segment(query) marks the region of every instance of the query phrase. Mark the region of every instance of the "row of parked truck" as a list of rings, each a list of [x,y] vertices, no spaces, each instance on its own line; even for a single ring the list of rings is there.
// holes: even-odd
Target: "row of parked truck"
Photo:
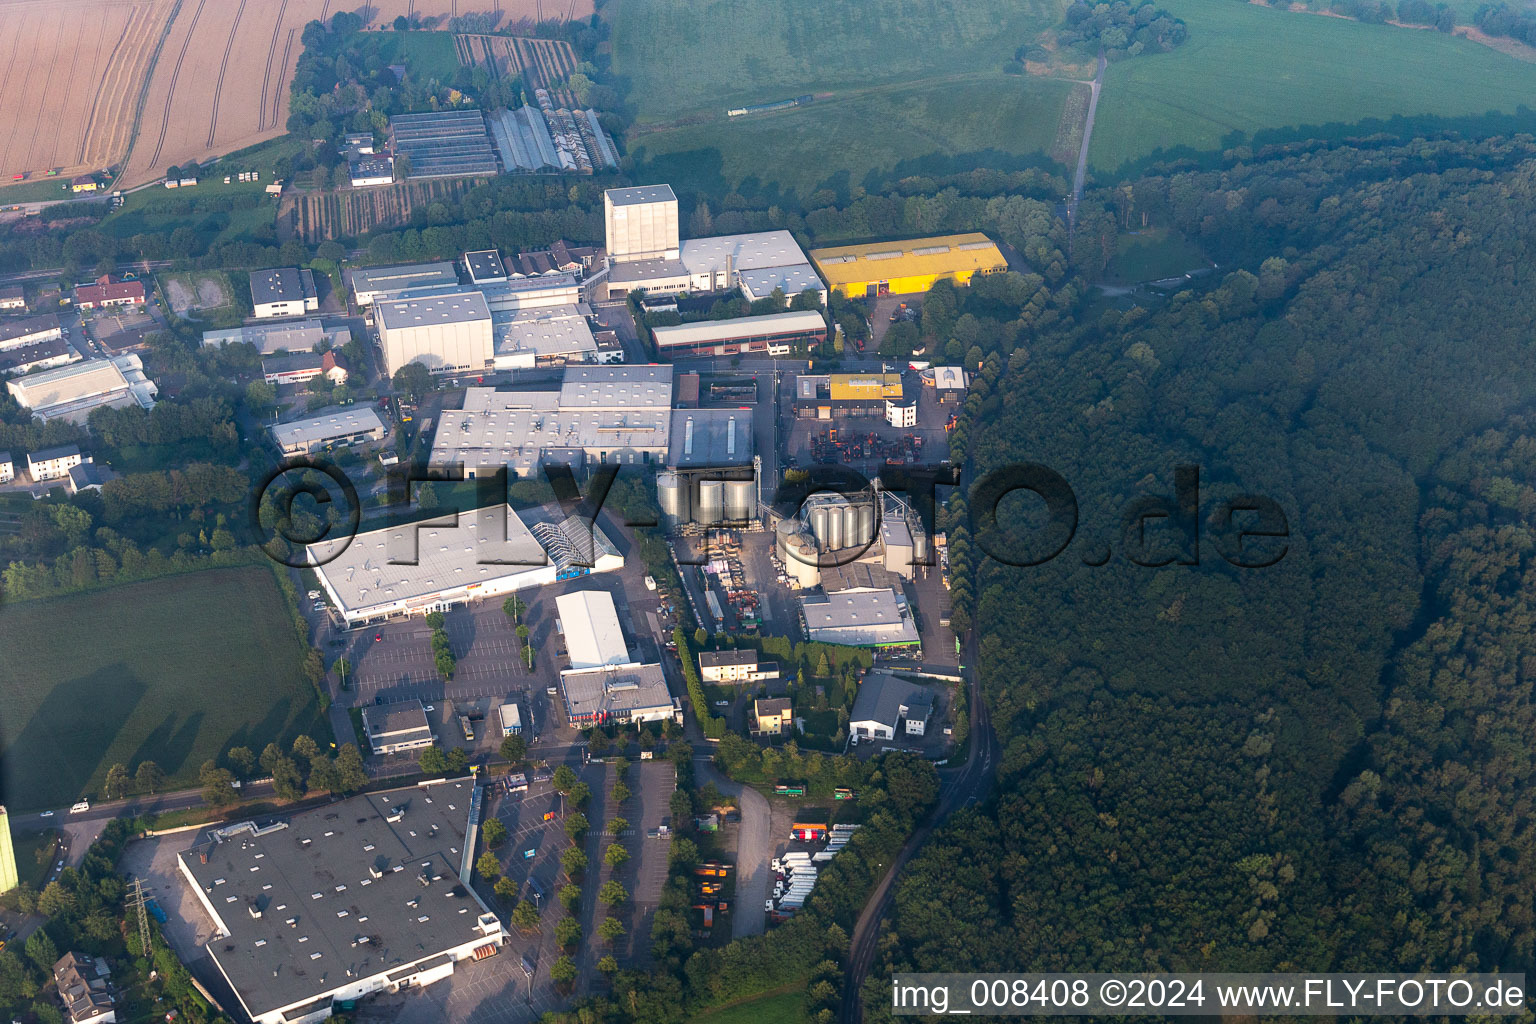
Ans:
[[[791,851],[773,860],[772,865],[776,878],[773,896],[766,901],[765,911],[773,920],[784,920],[802,907],[814,888],[820,865],[828,862],[846,846],[852,835],[860,826],[856,824],[836,824],[831,827],[827,847],[813,854],[803,851]]]

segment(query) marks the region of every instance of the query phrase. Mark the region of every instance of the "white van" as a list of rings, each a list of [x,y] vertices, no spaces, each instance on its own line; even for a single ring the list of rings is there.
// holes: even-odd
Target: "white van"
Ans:
[[[71,806],[69,813],[73,814],[85,812],[90,809],[90,805],[88,801],[83,800]]]

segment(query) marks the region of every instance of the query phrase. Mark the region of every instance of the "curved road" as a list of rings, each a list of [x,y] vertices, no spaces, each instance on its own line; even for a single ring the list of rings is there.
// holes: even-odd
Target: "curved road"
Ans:
[[[862,1018],[861,990],[874,963],[880,926],[886,920],[893,902],[896,877],[930,835],[956,811],[984,799],[990,787],[1000,752],[981,691],[976,669],[978,652],[974,629],[967,639],[965,650],[966,675],[970,710],[970,752],[963,768],[942,779],[938,803],[934,810],[909,838],[874,891],[855,925],[843,988],[840,1018],[845,1024],[859,1024]]]
[[[1096,75],[1090,84],[1091,94],[1074,180],[1073,188],[1067,211],[1069,225],[1069,229],[1075,229],[1075,221],[1078,207],[1085,181],[1087,160],[1094,123],[1106,65],[1106,59],[1102,49],[1098,57]]]

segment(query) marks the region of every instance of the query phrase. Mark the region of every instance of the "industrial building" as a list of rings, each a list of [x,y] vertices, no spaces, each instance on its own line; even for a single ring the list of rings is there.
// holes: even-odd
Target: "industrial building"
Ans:
[[[449,294],[381,300],[375,303],[376,320],[387,374],[392,375],[408,363],[419,362],[435,373],[458,372],[480,372],[491,368],[494,360],[494,342],[490,309],[483,294],[478,291],[461,291]]]
[[[388,754],[424,748],[433,744],[434,740],[423,705],[419,699],[388,704],[369,706],[362,709],[362,720],[366,737],[374,754]]]
[[[264,379],[270,384],[301,384],[323,375],[334,384],[344,383],[348,376],[347,371],[333,351],[328,350],[321,355],[308,351],[267,357],[262,360],[262,371]]]
[[[995,243],[980,232],[946,236],[815,249],[809,254],[820,274],[831,288],[849,298],[926,292],[937,280],[948,279],[960,285],[968,284],[973,276],[1007,272],[1007,262]]]
[[[581,670],[629,664],[630,660],[611,594],[604,591],[577,591],[557,596],[556,601],[559,627],[565,642],[571,669]]]
[[[15,400],[45,422],[59,419],[83,424],[94,409],[104,407],[122,408],[136,405],[146,409],[153,408],[159,388],[143,374],[143,364],[138,355],[131,353],[104,359],[94,359],[6,381],[7,388]]]
[[[621,724],[681,719],[681,702],[670,694],[660,664],[631,664],[582,670],[562,671],[560,684],[570,725],[575,728],[614,723]]]
[[[608,257],[613,264],[650,260],[679,260],[680,252],[678,202],[669,184],[608,189],[604,195],[605,223]]]
[[[483,903],[469,883],[482,799],[472,779],[449,780],[357,796],[261,825],[247,821],[210,829],[177,858],[180,874],[215,928],[206,951],[233,991],[243,1014],[256,1024],[299,1024],[328,1018],[338,1005],[374,994],[420,988],[453,975],[458,962],[495,956],[507,939],[498,916]]]
[[[792,311],[724,320],[708,320],[675,325],[659,326],[652,329],[658,352],[669,359],[690,356],[722,356],[744,354],[788,355],[795,345],[817,346],[826,340],[828,329],[822,314],[816,311]]]
[[[74,301],[77,308],[82,309],[106,308],[116,306],[143,306],[147,297],[143,283],[137,280],[125,281],[114,280],[110,275],[105,275],[92,285],[76,287],[74,291]]]
[[[697,657],[702,682],[718,684],[751,684],[780,678],[779,665],[775,662],[761,660],[757,651],[750,649],[738,649],[722,651],[703,651]]]
[[[909,397],[901,373],[842,373],[797,376],[795,386],[795,414],[801,418],[828,419],[850,417],[877,418],[891,422],[897,415],[892,411],[907,406]]]
[[[28,473],[33,482],[43,482],[67,477],[70,470],[82,464],[83,458],[78,446],[71,444],[29,453],[27,459]]]
[[[347,272],[353,297],[359,306],[369,306],[381,299],[399,298],[405,292],[420,289],[458,289],[459,283],[453,264],[445,262],[428,263],[352,269]]]
[[[790,299],[809,289],[815,291],[825,305],[827,297],[824,284],[791,233],[785,229],[683,240],[679,257],[689,273],[689,292],[720,292],[739,287],[748,300],[767,298],[777,289]]]
[[[66,365],[84,359],[61,337],[25,345],[0,348],[0,375],[24,374]]]
[[[806,498],[795,517],[785,518],[776,526],[775,553],[785,572],[800,590],[822,585],[828,591],[898,586],[899,579],[912,579],[917,566],[928,559],[928,537],[913,506],[889,491],[849,496],[831,492],[814,493]]]
[[[904,598],[892,588],[861,588],[828,594],[811,594],[800,597],[801,611],[806,639],[810,641],[880,649],[916,649],[920,647],[920,639],[912,613]]]
[[[921,379],[924,387],[934,387],[937,401],[942,404],[954,404],[963,400],[968,386],[968,377],[963,368],[956,366],[941,366],[926,369],[921,372]]]
[[[876,670],[868,673],[859,685],[849,723],[850,735],[863,739],[894,739],[899,728],[906,735],[921,736],[925,734],[928,720],[933,715],[934,695],[924,687],[886,672]]]
[[[499,391],[489,388],[467,388],[462,410],[442,410],[429,461],[433,467],[462,466],[468,478],[505,466],[519,476],[533,475],[544,462],[581,467],[588,462],[627,464],[656,462],[667,452],[671,412],[672,368],[668,365],[619,365],[568,364],[560,391]]]
[[[0,321],[0,351],[25,347],[62,338],[62,326],[57,315],[53,314],[44,315],[13,320]]]
[[[600,357],[597,343],[586,317],[578,305],[566,305],[529,309],[513,312],[493,312],[494,364],[496,370],[505,370],[579,362],[607,361]]]
[[[394,182],[393,158],[388,156],[365,156],[350,160],[348,164],[350,184],[355,188],[388,185]]]
[[[691,409],[676,409],[671,415],[671,440],[666,459],[667,471],[657,475],[658,499],[665,522],[670,529],[689,522],[709,526],[753,520],[758,516],[761,467],[753,446],[753,412],[749,409]]]
[[[305,268],[275,268],[251,272],[248,276],[253,306],[253,316],[260,319],[297,317],[319,310],[318,295],[312,270]]]
[[[493,313],[524,312],[536,309],[549,309],[578,305],[582,301],[580,283],[573,273],[557,273],[535,277],[511,277],[503,282],[485,284],[479,289]]]
[[[284,455],[304,455],[340,445],[347,445],[383,440],[387,434],[387,427],[373,408],[366,405],[354,405],[338,411],[298,420],[272,425],[267,429]]]
[[[492,506],[458,513],[455,525],[408,525],[372,531],[308,546],[308,555],[331,604],[350,626],[400,615],[426,614],[479,599],[497,597],[590,573],[617,571],[625,561],[601,529],[541,508],[516,513],[507,506]]]
[[[272,355],[282,352],[309,352],[329,337],[333,347],[338,348],[350,340],[350,329],[339,327],[328,332],[317,319],[246,325],[231,329],[203,332],[202,345],[208,347],[220,347],[230,344],[252,344],[261,355]]]
[[[507,282],[508,274],[498,251],[492,250],[466,252],[463,257],[466,269],[473,284],[478,285]]]
[[[457,109],[443,111],[397,115],[390,118],[390,129],[393,141],[392,150],[397,158],[405,157],[409,160],[408,180],[474,175],[491,177],[498,173],[497,159],[483,113],[477,109]]]

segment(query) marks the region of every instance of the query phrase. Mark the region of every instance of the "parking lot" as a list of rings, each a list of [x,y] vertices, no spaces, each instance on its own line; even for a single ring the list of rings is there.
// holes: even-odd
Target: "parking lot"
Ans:
[[[649,832],[663,824],[670,824],[669,800],[676,787],[674,766],[670,762],[652,760],[632,764],[626,783],[632,793],[631,799],[617,812],[629,820],[634,836],[623,841],[631,856],[619,876],[631,894],[630,906],[623,919],[628,932],[616,946],[615,955],[623,964],[644,967],[650,963],[650,929],[666,880],[671,840],[664,838],[649,838]]]

